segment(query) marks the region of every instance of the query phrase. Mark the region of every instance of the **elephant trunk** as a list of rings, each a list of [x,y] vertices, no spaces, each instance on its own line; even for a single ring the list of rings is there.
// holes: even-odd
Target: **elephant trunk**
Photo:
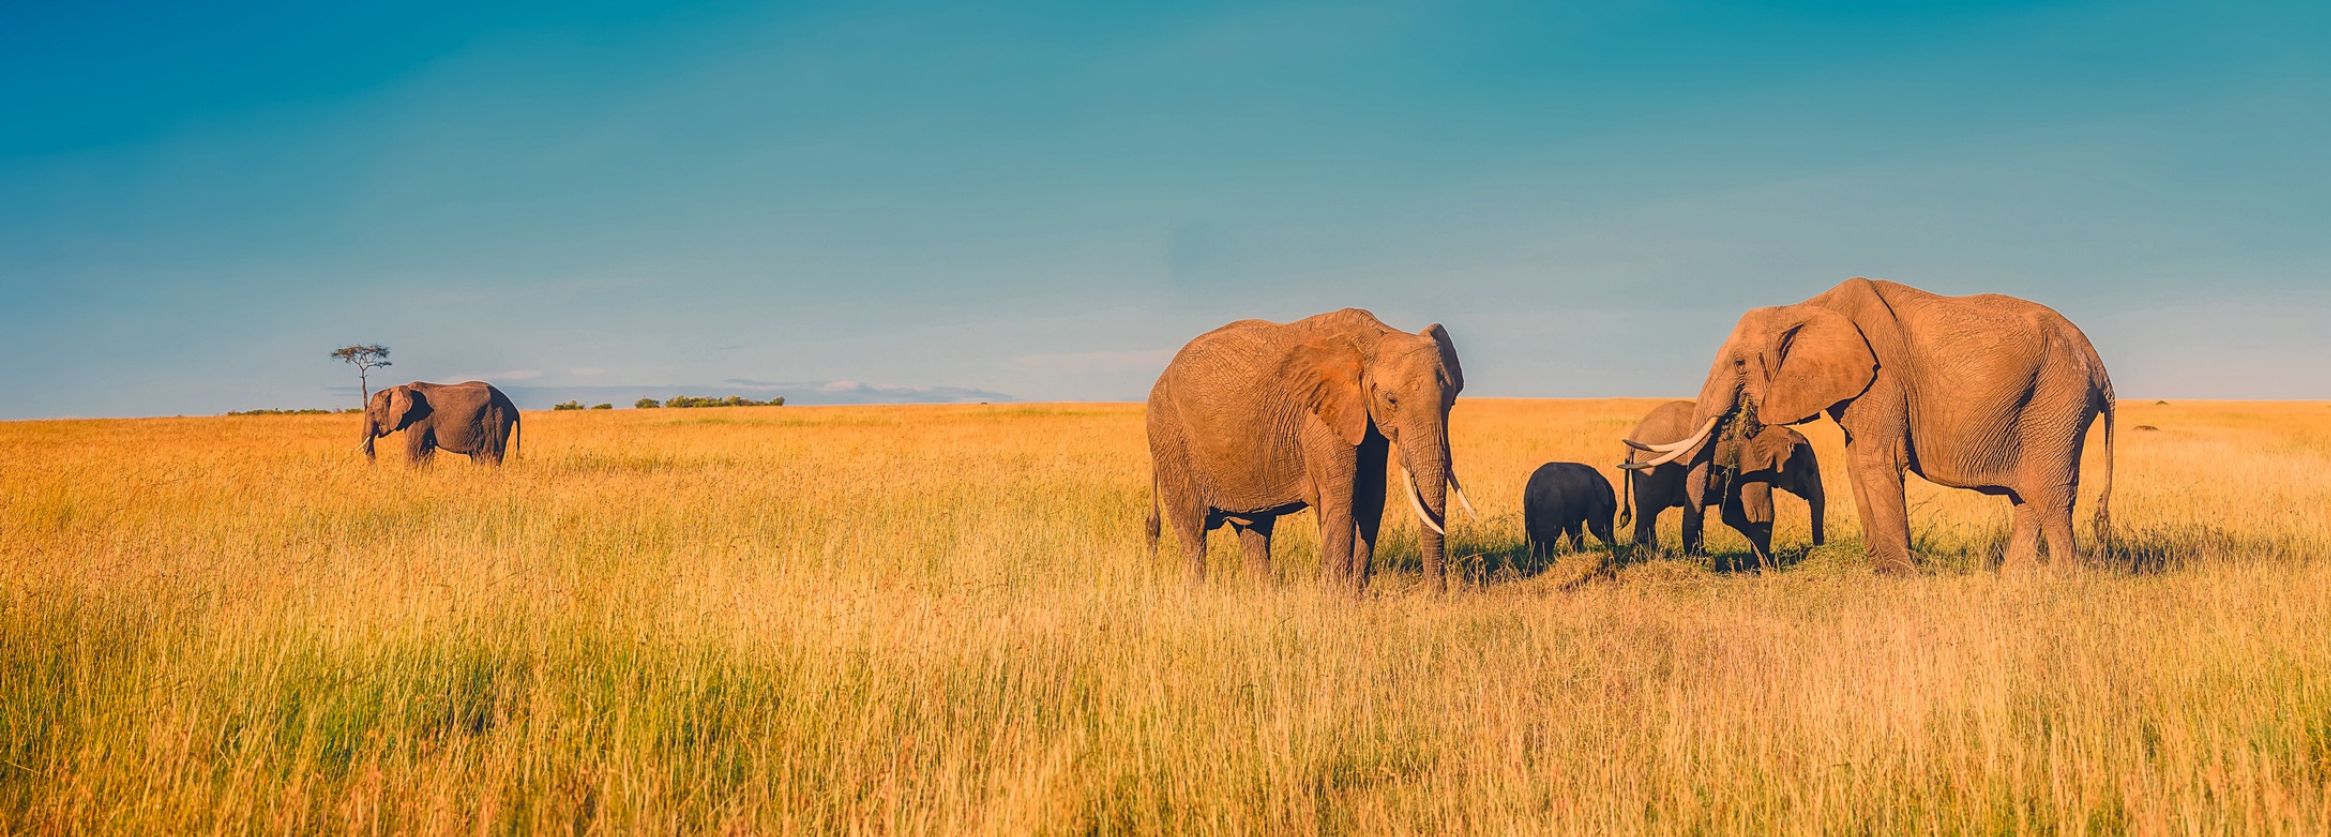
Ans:
[[[1763,481],[1752,481],[1737,485],[1737,491],[1743,517],[1752,525],[1770,526],[1775,521],[1775,514],[1771,484]]]
[[[368,461],[374,461],[376,457],[375,446],[375,440],[380,434],[378,429],[379,425],[368,413],[365,423],[364,434],[360,447]]]
[[[1439,443],[1422,450],[1404,449],[1402,459],[1409,502],[1422,527],[1419,536],[1420,555],[1428,582],[1438,588],[1445,588],[1444,567],[1448,502],[1453,476],[1445,434],[1424,435]]]

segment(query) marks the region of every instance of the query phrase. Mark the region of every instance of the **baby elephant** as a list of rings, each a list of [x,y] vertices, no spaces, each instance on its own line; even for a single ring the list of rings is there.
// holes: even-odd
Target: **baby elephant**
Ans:
[[[1570,462],[1555,462],[1542,465],[1532,475],[1525,486],[1524,519],[1531,557],[1539,560],[1554,554],[1557,539],[1566,538],[1572,551],[1583,548],[1583,530],[1589,530],[1606,545],[1616,547],[1612,530],[1617,503],[1612,485],[1599,471],[1585,464]]]
[[[1760,567],[1772,562],[1770,543],[1774,518],[1773,488],[1781,488],[1808,501],[1813,545],[1825,544],[1825,498],[1821,483],[1819,462],[1809,441],[1788,427],[1768,426],[1747,439],[1719,441],[1708,454],[1689,466],[1670,462],[1647,470],[1628,472],[1631,507],[1622,509],[1622,519],[1633,518],[1635,547],[1657,548],[1656,520],[1666,508],[1682,508],[1682,547],[1686,554],[1701,555],[1704,507],[1720,506],[1722,520],[1746,538]],[[1660,405],[1640,422],[1630,439],[1679,439],[1687,435],[1693,402],[1679,400]],[[1629,463],[1654,456],[1633,450],[1627,454]],[[1720,478],[1727,470],[1735,472],[1730,480]]]

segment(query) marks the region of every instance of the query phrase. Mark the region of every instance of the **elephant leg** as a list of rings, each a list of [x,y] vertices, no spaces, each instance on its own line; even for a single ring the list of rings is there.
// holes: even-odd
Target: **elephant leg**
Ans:
[[[2020,496],[2012,496],[2011,501],[2012,524],[2010,536],[2003,559],[2002,569],[2011,571],[2027,569],[2037,564],[2039,557],[2040,529],[2040,517],[2037,507],[2029,500]]]
[[[1205,574],[1206,542],[1206,510],[1184,490],[1175,487],[1165,480],[1158,480],[1159,493],[1156,512],[1162,520],[1163,527],[1171,531],[1185,554],[1190,579],[1194,583],[1203,582]]]
[[[1584,547],[1584,523],[1582,521],[1565,528],[1564,535],[1569,552],[1581,552]]]
[[[1353,546],[1357,533],[1357,524],[1353,512],[1355,495],[1363,482],[1352,461],[1336,461],[1320,458],[1307,463],[1313,495],[1307,499],[1317,516],[1320,533],[1321,574],[1324,578],[1356,589],[1365,585],[1365,580],[1352,564]]]
[[[1348,509],[1344,508],[1341,503],[1330,503],[1323,497],[1318,512],[1320,521],[1322,573],[1328,579],[1354,589],[1364,588],[1365,579],[1352,564],[1357,528]]]
[[[1915,570],[1910,550],[1904,482],[1904,467],[1897,445],[1862,444],[1849,446],[1851,476],[1864,528],[1866,547],[1877,570],[1883,573],[1908,573]]]
[[[1597,517],[1589,520],[1587,524],[1594,536],[1607,547],[1615,550],[1617,546],[1613,536],[1614,534],[1612,521],[1607,517]]]
[[[1818,482],[1811,484],[1808,491],[1800,491],[1799,495],[1807,499],[1809,507],[1812,545],[1818,547],[1826,544],[1825,522],[1826,518],[1826,499]]]
[[[1770,567],[1772,563],[1770,548],[1771,524],[1759,524],[1751,521],[1738,503],[1727,501],[1723,506],[1721,514],[1725,523],[1743,536],[1751,545],[1753,558],[1760,569]]]
[[[1699,556],[1705,554],[1703,541],[1704,511],[1691,502],[1684,505],[1681,530],[1682,550],[1686,556]]]
[[[1268,579],[1270,570],[1269,563],[1270,540],[1275,521],[1273,517],[1261,517],[1245,524],[1234,524],[1249,573],[1253,578],[1260,580]]]
[[[1655,549],[1658,545],[1656,522],[1661,510],[1657,507],[1639,503],[1637,516],[1634,521],[1633,544],[1637,549]]]
[[[1369,439],[1358,452],[1358,468],[1350,513],[1353,524],[1353,535],[1349,564],[1361,587],[1366,587],[1372,579],[1374,551],[1377,547],[1386,506],[1387,492],[1387,472],[1384,459],[1386,443]]]
[[[2079,560],[2073,524],[2075,489],[2071,486],[2060,486],[2044,492],[2035,504],[2035,510],[2047,548],[2047,563],[2059,566],[2069,566]]]
[[[434,435],[424,427],[415,427],[406,431],[406,442],[408,461],[415,465],[426,465],[432,462],[436,447]]]

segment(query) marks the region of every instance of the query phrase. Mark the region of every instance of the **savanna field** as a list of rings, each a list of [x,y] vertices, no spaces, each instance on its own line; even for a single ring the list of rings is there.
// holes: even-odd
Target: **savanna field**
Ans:
[[[2005,501],[1911,482],[1919,577],[1879,579],[1866,568],[1836,427],[1808,426],[1829,474],[1832,544],[1809,550],[1804,503],[1780,500],[1776,572],[1712,572],[1705,559],[1655,555],[1599,577],[1600,549],[1526,567],[1518,499],[1529,471],[1545,460],[1589,461],[1617,480],[1621,436],[1655,401],[1464,400],[1453,416],[1456,465],[1482,517],[1453,516],[1451,592],[1436,596],[1419,584],[1412,517],[1391,508],[1374,588],[1361,599],[1321,589],[1311,515],[1281,525],[1272,580],[1247,578],[1227,533],[1215,534],[1213,578],[1193,588],[1171,547],[1152,559],[1143,541],[1149,470],[1139,405],[671,409],[527,414],[521,457],[498,471],[449,455],[422,472],[404,467],[394,438],[370,468],[355,451],[356,415],[0,423],[0,832],[1376,833],[1381,832],[2326,833],[2331,815],[2331,404],[2122,401],[2111,559],[2003,576],[1991,568],[2007,537]],[[1721,559],[1747,551],[1738,535],[1711,520],[1708,545]],[[2086,539],[2100,462],[2092,441],[2079,518]]]

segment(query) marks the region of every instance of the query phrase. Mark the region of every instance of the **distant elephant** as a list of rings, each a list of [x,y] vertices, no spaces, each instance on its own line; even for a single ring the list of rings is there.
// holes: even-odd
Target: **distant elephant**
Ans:
[[[1549,462],[1536,469],[1526,483],[1523,500],[1524,524],[1531,559],[1549,558],[1556,550],[1558,541],[1567,540],[1568,549],[1575,551],[1583,547],[1585,532],[1589,531],[1607,546],[1617,548],[1612,523],[1618,504],[1609,480],[1593,467],[1576,462]]]
[[[506,451],[516,452],[520,425],[520,412],[504,392],[479,380],[450,385],[416,381],[375,392],[367,403],[365,433],[361,447],[369,461],[375,457],[374,440],[393,432],[404,431],[409,461],[426,464],[438,449],[469,456],[474,461],[501,465]]]
[[[1425,575],[1435,587],[1445,587],[1443,560],[1448,490],[1471,511],[1452,469],[1447,419],[1464,378],[1448,332],[1436,323],[1413,335],[1390,328],[1366,310],[1346,309],[1284,324],[1255,320],[1237,321],[1195,338],[1172,359],[1154,386],[1147,403],[1147,431],[1153,463],[1153,503],[1147,535],[1154,556],[1162,520],[1185,549],[1193,578],[1204,578],[1206,533],[1226,523],[1237,532],[1250,569],[1267,572],[1270,537],[1277,517],[1309,507],[1317,511],[1326,576],[1356,589],[1366,588],[1385,501],[1389,448],[1396,445],[1407,484],[1401,491],[1424,527],[1420,537]]]
[[[1825,544],[1825,501],[1818,460],[1808,440],[1792,429],[1775,426],[1747,439],[1723,440],[1715,455],[1688,465],[1675,461],[1644,471],[1627,470],[1629,504],[1621,518],[1634,520],[1634,544],[1646,547],[1657,545],[1656,520],[1665,509],[1682,507],[1682,548],[1686,554],[1702,554],[1703,508],[1716,504],[1725,523],[1741,533],[1750,543],[1759,566],[1771,563],[1770,541],[1775,511],[1771,492],[1775,486],[1803,498],[1810,506],[1812,544]],[[1676,400],[1656,406],[1628,435],[1633,439],[1679,440],[1690,433],[1694,401]],[[1628,462],[1652,459],[1652,455],[1629,451]]]
[[[1698,463],[1714,455],[1720,425],[1736,422],[1738,435],[1753,436],[1765,426],[1799,424],[1827,414],[1845,430],[1849,471],[1870,555],[1881,572],[1912,571],[1903,476],[1906,470],[1938,484],[2005,496],[2013,505],[2012,531],[2004,560],[2011,567],[2037,562],[2043,536],[2050,560],[2069,561],[2076,556],[2072,516],[2086,431],[2102,415],[2105,461],[2095,523],[2099,538],[2108,538],[2115,397],[2105,366],[2085,335],[2058,312],[2036,303],[2003,295],[1940,296],[1893,282],[1854,278],[1800,304],[1749,310],[1719,350],[1691,414],[1695,430],[1676,442],[1654,445],[1631,439],[1631,447],[1660,455],[1625,467],[1640,470],[1673,462]]]

